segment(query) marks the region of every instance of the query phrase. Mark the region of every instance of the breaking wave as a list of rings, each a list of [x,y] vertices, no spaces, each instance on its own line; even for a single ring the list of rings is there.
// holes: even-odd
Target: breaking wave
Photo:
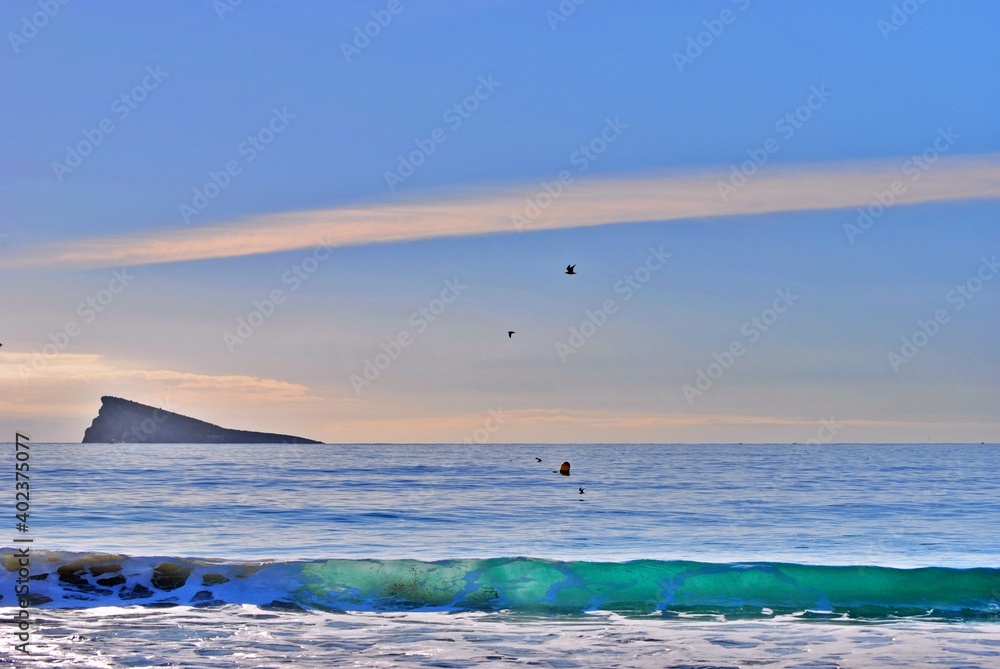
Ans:
[[[818,566],[766,562],[722,564],[681,561],[638,560],[626,562],[557,561],[522,557],[433,561],[344,559],[260,562],[43,551],[32,551],[26,568],[14,549],[3,549],[0,576],[0,607],[18,605],[16,586],[28,584],[28,605],[47,608],[143,605],[218,606],[228,604],[249,604],[286,609],[339,611],[506,610],[541,615],[602,610],[634,615],[654,614],[671,615],[700,614],[747,617],[795,614],[804,616],[871,620],[901,617],[1000,620],[1000,568],[955,569],[939,567],[904,569],[869,566]]]

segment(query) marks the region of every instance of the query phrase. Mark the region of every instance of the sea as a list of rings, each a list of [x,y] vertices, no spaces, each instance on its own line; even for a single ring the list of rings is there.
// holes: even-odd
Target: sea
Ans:
[[[271,667],[645,667],[668,668],[1000,667],[1000,446],[993,444],[648,444],[473,444],[203,445],[183,444],[30,444],[27,458],[4,444],[0,584],[0,667]],[[30,499],[16,498],[16,465],[27,462]]]

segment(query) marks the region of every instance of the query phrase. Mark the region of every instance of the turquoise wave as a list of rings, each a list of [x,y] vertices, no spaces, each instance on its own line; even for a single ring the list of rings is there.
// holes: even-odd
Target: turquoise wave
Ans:
[[[47,608],[119,605],[191,605],[253,604],[288,609],[314,609],[336,611],[474,610],[487,611],[505,610],[543,615],[601,610],[631,615],[711,614],[732,617],[752,617],[791,614],[865,619],[917,617],[1000,620],[1000,568],[955,569],[940,567],[905,569],[869,566],[820,566],[780,563],[717,564],[688,561],[637,560],[626,562],[557,561],[531,558],[458,559],[429,562],[413,560],[354,560],[342,559],[276,562],[235,562],[218,560],[52,552],[32,553],[30,567],[22,567],[14,550],[4,549],[0,581],[0,606],[17,606],[16,585],[27,577],[29,604]]]

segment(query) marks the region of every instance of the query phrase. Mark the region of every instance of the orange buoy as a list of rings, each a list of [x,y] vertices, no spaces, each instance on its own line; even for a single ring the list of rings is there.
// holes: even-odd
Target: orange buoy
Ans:
[[[559,469],[559,473],[564,476],[570,476],[570,464],[567,460],[567,462],[563,462]]]

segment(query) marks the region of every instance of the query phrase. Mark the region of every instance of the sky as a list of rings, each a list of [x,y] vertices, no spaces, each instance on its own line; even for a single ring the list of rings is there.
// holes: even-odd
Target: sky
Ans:
[[[79,442],[106,395],[124,397],[237,429],[283,432],[331,442],[642,442],[1000,442],[1000,360],[995,343],[1000,314],[1000,147],[997,7],[983,3],[698,1],[686,3],[528,0],[435,1],[90,3],[10,0],[0,10],[0,343],[0,432],[44,442]]]

